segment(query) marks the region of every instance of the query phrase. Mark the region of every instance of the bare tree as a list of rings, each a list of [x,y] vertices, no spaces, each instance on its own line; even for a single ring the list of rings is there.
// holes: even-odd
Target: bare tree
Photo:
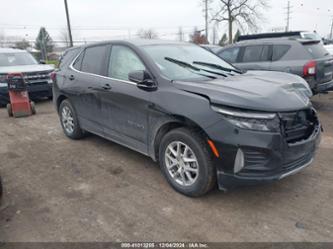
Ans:
[[[15,48],[21,49],[24,50],[28,49],[30,46],[30,44],[27,40],[23,39],[22,40],[15,43]]]
[[[152,29],[142,29],[137,32],[137,36],[142,39],[158,39],[158,33],[156,32]]]
[[[6,42],[6,37],[3,31],[1,29],[0,32],[0,47],[4,47]]]
[[[236,24],[244,33],[246,29],[247,30],[258,30],[257,22],[263,19],[262,12],[265,9],[269,7],[267,1],[268,0],[217,0],[219,3],[219,8],[213,15],[212,20],[218,23],[223,22],[228,22],[228,35],[230,45],[233,41],[233,25]]]
[[[213,46],[214,45],[216,45],[218,41],[217,40],[217,30],[215,25],[213,28],[212,39]]]

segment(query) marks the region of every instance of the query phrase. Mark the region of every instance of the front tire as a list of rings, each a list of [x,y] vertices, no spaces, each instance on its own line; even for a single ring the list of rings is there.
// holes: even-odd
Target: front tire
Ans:
[[[60,104],[59,111],[60,121],[64,132],[66,136],[70,138],[75,140],[80,139],[84,137],[84,132],[80,127],[76,113],[72,105],[69,101],[70,100],[65,100]]]
[[[177,191],[189,197],[199,197],[209,192],[216,184],[216,171],[212,161],[213,155],[209,149],[206,141],[200,133],[193,130],[183,128],[179,128],[171,131],[164,136],[160,144],[159,156],[159,160],[162,172],[171,186]]]

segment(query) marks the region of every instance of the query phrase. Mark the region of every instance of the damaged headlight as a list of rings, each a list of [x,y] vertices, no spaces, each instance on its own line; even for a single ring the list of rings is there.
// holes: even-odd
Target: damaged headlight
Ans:
[[[231,123],[239,128],[244,129],[260,131],[271,132],[275,132],[279,130],[279,119],[275,113],[258,112],[236,109],[226,107],[216,106],[212,106],[213,110],[221,114]]]

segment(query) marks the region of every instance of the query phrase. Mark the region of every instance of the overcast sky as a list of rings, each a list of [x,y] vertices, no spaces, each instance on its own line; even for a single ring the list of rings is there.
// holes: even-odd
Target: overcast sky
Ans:
[[[194,26],[204,28],[204,21],[201,0],[68,0],[74,36],[74,40],[89,40],[112,39],[134,37],[139,28],[154,28],[159,34],[161,38],[172,39],[178,31],[178,27],[182,26],[185,33],[190,33]],[[25,36],[27,40],[34,40],[40,26],[45,26],[54,40],[62,40],[61,34],[66,26],[64,0],[1,0],[0,34],[8,36]],[[292,9],[291,30],[316,30],[322,36],[328,35],[333,15],[333,0],[291,0]],[[285,25],[287,0],[268,0],[271,6],[264,14],[266,20],[260,25],[262,31],[270,31],[274,29],[283,29]],[[219,34],[222,35],[226,30],[226,23],[221,23]]]

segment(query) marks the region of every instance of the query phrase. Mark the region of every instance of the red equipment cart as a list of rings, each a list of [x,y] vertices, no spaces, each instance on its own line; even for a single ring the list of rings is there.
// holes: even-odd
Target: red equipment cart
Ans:
[[[18,118],[19,117],[24,117],[36,114],[35,106],[34,102],[30,101],[29,96],[27,89],[27,85],[25,81],[24,76],[22,73],[12,73],[7,76],[8,89],[10,100],[10,104],[7,104],[7,110],[10,117],[14,116],[14,117]]]

